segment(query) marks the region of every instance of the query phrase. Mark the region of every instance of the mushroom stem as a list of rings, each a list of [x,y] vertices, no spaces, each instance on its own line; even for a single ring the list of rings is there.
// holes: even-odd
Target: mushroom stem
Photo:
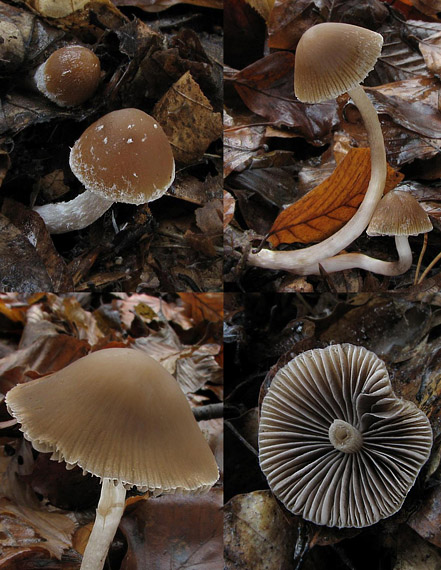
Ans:
[[[87,190],[68,202],[52,203],[41,206],[34,207],[34,209],[43,219],[50,234],[59,234],[82,229],[86,227],[95,221],[105,213],[112,205],[114,201],[103,198]]]
[[[358,452],[363,447],[363,439],[362,435],[358,429],[344,420],[338,419],[334,420],[329,429],[329,439],[334,448],[345,453],[349,454]]]
[[[359,85],[348,92],[358,109],[364,121],[371,152],[371,178],[364,199],[354,216],[339,230],[334,234],[320,243],[300,250],[290,251],[273,251],[264,249],[257,253],[251,253],[248,258],[248,262],[252,265],[275,270],[283,270],[297,274],[306,274],[303,270],[304,266],[314,266],[323,260],[334,256],[354,241],[366,228],[378,203],[382,196],[385,184],[387,169],[385,149],[380,123],[374,107],[361,86]]]
[[[91,534],[84,553],[80,570],[102,570],[111,542],[116,532],[124,510],[126,491],[122,483],[116,483],[111,479],[103,478],[101,493],[96,513],[96,517]]]
[[[407,236],[395,236],[395,240],[397,251],[399,257],[397,261],[391,262],[376,259],[360,253],[354,253],[342,254],[329,258],[323,260],[318,263],[309,265],[299,269],[297,273],[305,275],[320,274],[320,266],[326,273],[330,273],[355,268],[364,269],[381,275],[392,276],[400,275],[409,270],[412,264],[412,254]]]

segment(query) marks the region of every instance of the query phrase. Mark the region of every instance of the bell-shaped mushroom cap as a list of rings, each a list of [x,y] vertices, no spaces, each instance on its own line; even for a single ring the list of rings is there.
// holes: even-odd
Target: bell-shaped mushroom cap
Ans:
[[[56,373],[15,387],[8,392],[6,401],[9,412],[21,423],[21,429],[38,451],[53,452],[52,459],[63,460],[70,465],[76,465],[101,478],[107,478],[156,493],[209,489],[218,479],[218,469],[212,453],[198,426],[185,396],[172,376],[157,361],[134,349],[112,348],[89,354]]]
[[[88,127],[74,145],[70,155],[70,167],[75,175],[87,189],[109,200],[134,204],[142,204],[157,199],[162,196],[173,182],[175,173],[174,160],[170,144],[163,130],[154,118],[138,109],[129,108],[115,111],[107,114]]]
[[[98,57],[88,48],[76,45],[71,45],[56,50],[38,69],[35,75],[36,86],[44,95],[59,106],[70,107],[79,105],[91,97],[99,85],[101,69]]]
[[[432,431],[427,417],[414,404],[396,397],[393,392],[385,365],[375,354],[362,347],[344,344],[308,351],[298,356],[277,372],[262,405],[259,432],[260,464],[271,489],[289,510],[316,524],[341,527],[364,527],[390,516],[399,510],[408,492],[429,455],[432,443]]]
[[[382,35],[370,30],[349,24],[339,23],[322,23],[309,28],[302,36],[297,47],[295,57],[295,68],[294,89],[296,97],[303,102],[315,103],[334,98],[348,91],[361,83],[373,68],[381,52],[383,41]]]
[[[385,235],[390,236],[405,236],[416,235],[430,231],[434,228],[427,214],[417,201],[410,193],[396,190],[392,190],[383,196],[377,206],[366,231],[368,235],[373,236]]]

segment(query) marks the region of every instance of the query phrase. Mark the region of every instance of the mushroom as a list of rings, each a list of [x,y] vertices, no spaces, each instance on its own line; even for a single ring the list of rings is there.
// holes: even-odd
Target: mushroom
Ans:
[[[158,199],[164,194],[173,182],[175,173],[174,159],[170,144],[163,130],[154,118],[140,110],[131,108],[110,112],[88,127],[71,149],[70,158],[70,166],[73,172],[86,188],[84,192],[71,201],[42,205],[33,208],[43,219],[49,232],[54,234],[63,233],[84,228],[94,222],[115,202],[142,204]]]
[[[260,464],[272,491],[291,512],[319,525],[342,527],[366,527],[392,515],[400,509],[421,468],[429,456],[432,443],[432,432],[427,416],[412,403],[394,395],[385,363],[370,350],[349,344],[341,344],[307,351],[297,356],[277,372],[262,403],[259,431],[259,450]]]
[[[301,274],[304,266],[311,266],[337,254],[355,240],[365,230],[382,195],[385,185],[387,168],[384,144],[381,128],[375,109],[360,84],[373,68],[381,52],[383,39],[380,34],[354,25],[339,23],[323,23],[312,27],[305,32],[298,43],[295,59],[295,80],[294,89],[297,97],[301,102],[315,103],[327,100],[348,92],[363,118],[371,150],[371,176],[368,188],[362,203],[352,218],[338,231],[320,243],[296,251],[274,251],[263,249],[257,253],[251,253],[248,257],[248,261],[251,265]]]
[[[53,102],[62,107],[72,107],[82,104],[94,94],[99,84],[101,71],[100,60],[90,49],[79,45],[68,45],[57,50],[38,68],[34,76],[34,80],[38,90]]]
[[[385,195],[378,204],[367,230],[367,234],[371,236],[394,236],[399,260],[392,262],[385,261],[373,258],[364,254],[356,253],[341,254],[321,261],[315,264],[304,267],[298,272],[304,274],[320,274],[321,267],[328,273],[354,268],[364,269],[376,273],[389,276],[395,276],[407,272],[412,264],[412,253],[409,243],[409,237],[432,231],[433,226],[427,214],[414,197],[410,193],[397,190],[392,190]]]
[[[6,394],[7,409],[20,423],[25,438],[31,441],[34,448],[42,452],[52,452],[51,460],[66,461],[68,469],[78,464],[83,470],[101,478],[102,488],[94,526],[84,553],[81,570],[101,570],[109,547],[123,513],[126,489],[135,486],[142,491],[149,491],[154,495],[165,493],[200,491],[209,489],[218,479],[218,469],[212,453],[197,424],[187,400],[174,378],[156,361],[140,351],[123,348],[110,348],[89,354],[56,373],[15,387]]]

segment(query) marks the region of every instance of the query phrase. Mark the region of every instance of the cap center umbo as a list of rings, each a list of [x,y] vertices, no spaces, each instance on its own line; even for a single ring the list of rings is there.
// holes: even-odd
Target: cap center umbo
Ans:
[[[331,425],[329,429],[329,439],[334,448],[345,453],[354,453],[360,450],[363,444],[363,437],[359,430],[347,422],[342,420],[336,419]]]

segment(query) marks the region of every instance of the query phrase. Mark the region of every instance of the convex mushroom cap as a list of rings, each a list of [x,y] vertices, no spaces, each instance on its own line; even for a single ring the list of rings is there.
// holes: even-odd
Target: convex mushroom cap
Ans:
[[[100,60],[91,50],[83,46],[75,45],[69,45],[56,50],[37,70],[34,78],[38,90],[59,106],[70,107],[82,104],[94,94],[99,84],[101,71]]]
[[[431,231],[433,227],[429,217],[425,211],[414,197],[410,193],[398,190],[392,190],[383,196],[376,208],[366,232],[369,236],[413,236]]]
[[[302,36],[297,46],[295,58],[295,79],[294,88],[296,96],[300,101],[314,103],[332,99],[352,89],[362,82],[373,68],[381,52],[383,39],[380,34],[361,27],[342,23],[322,23],[309,28]]]
[[[175,165],[171,146],[164,132],[155,119],[139,109],[129,108],[110,112],[88,127],[74,145],[70,154],[70,166],[74,174],[85,186],[86,190],[70,201],[37,206],[33,208],[43,219],[49,232],[56,234],[82,229],[90,225],[106,212],[114,202],[141,204],[158,199],[164,194],[173,182],[175,173]]]
[[[112,348],[89,354],[56,373],[15,387],[6,396],[7,409],[20,423],[25,436],[39,452],[52,452],[52,459],[63,460],[71,466],[78,465],[86,471],[103,479],[109,479],[122,484],[128,488],[135,485],[141,490],[149,490],[156,494],[209,489],[218,479],[218,469],[212,453],[198,426],[185,396],[174,379],[158,362],[141,352],[132,349]]]
[[[393,392],[385,364],[372,352],[349,343],[311,350],[299,355],[277,372],[262,405],[259,432],[259,450],[261,467],[273,492],[289,510],[316,524],[341,527],[364,527],[390,516],[400,509],[422,466],[429,457],[432,441],[432,432],[427,416],[412,403],[398,398]]]
[[[70,154],[70,167],[75,175],[89,191],[109,200],[134,204],[143,204],[160,198],[173,182],[175,172],[174,159],[170,144],[164,131],[155,119],[139,109],[129,108],[110,112],[88,127],[74,145]]]

